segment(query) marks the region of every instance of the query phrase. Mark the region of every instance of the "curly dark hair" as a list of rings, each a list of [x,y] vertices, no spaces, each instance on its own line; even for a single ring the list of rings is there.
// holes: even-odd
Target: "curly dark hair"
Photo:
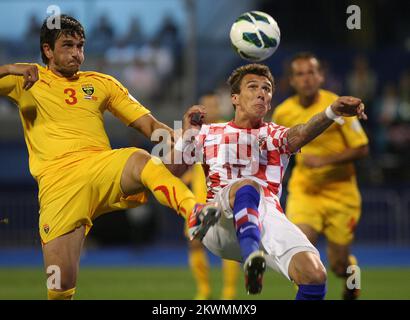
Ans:
[[[248,64],[237,68],[233,71],[228,80],[227,83],[231,88],[231,94],[235,94],[240,93],[240,88],[241,82],[245,75],[249,74],[253,74],[261,76],[268,78],[274,88],[274,79],[269,68],[266,65],[253,63],[254,64]]]
[[[59,15],[61,26],[61,28],[57,29],[50,29],[47,25],[47,21],[51,18],[55,19],[57,17],[47,17],[43,22],[40,33],[40,48],[42,60],[47,65],[49,61],[44,53],[43,48],[43,44],[47,43],[51,49],[54,49],[55,43],[58,38],[62,35],[80,36],[85,39],[85,32],[83,27],[79,21],[72,17],[65,14]]]

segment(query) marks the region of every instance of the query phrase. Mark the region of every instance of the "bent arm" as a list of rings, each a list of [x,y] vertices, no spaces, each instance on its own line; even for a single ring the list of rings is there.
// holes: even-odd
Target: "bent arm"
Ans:
[[[130,127],[134,128],[140,132],[149,139],[151,139],[151,137],[154,131],[158,129],[163,129],[169,132],[172,138],[173,136],[173,130],[169,127],[163,123],[159,121],[153,116],[151,114],[147,114],[139,118],[130,124]]]
[[[290,128],[287,135],[288,143],[288,147],[291,152],[295,152],[318,136],[332,124],[333,120],[327,115],[326,111],[319,113],[314,116],[305,124],[300,124]],[[357,116],[361,119],[368,119],[364,111],[364,106],[360,99],[352,97],[340,97],[329,107],[334,115],[350,117]]]
[[[324,112],[321,112],[310,119],[307,123],[294,126],[289,129],[287,137],[288,141],[288,148],[292,153],[296,152],[319,135],[334,122],[326,116]]]
[[[331,155],[325,156],[319,156],[308,154],[302,154],[303,162],[307,167],[318,168],[329,165],[334,165],[347,163],[363,158],[368,155],[369,151],[368,144],[357,147],[345,149],[343,152]]]
[[[23,87],[23,89],[28,90],[33,86],[35,82],[39,80],[38,70],[37,66],[33,64],[8,64],[0,66],[0,79],[6,76],[11,75],[23,76],[24,80]]]
[[[369,148],[368,145],[364,145],[356,148],[348,148],[346,149],[341,153],[336,154],[326,157],[326,160],[327,164],[339,164],[351,162],[357,160],[358,160],[367,156],[369,152]]]

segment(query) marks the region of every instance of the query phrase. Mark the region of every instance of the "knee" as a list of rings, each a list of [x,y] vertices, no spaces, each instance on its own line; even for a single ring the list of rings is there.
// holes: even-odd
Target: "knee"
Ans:
[[[239,182],[238,183],[237,189],[238,189],[244,186],[251,186],[255,188],[258,193],[259,191],[259,184],[253,180],[251,179],[244,179]]]
[[[131,158],[132,164],[132,175],[134,179],[134,180],[139,181],[140,179],[141,173],[148,162],[149,161],[150,161],[152,157],[151,156],[147,151],[143,150],[138,150],[138,151],[133,154],[132,154]]]
[[[322,264],[318,264],[308,264],[303,267],[298,278],[295,282],[298,284],[321,284],[326,283],[327,279],[327,275],[326,270]]]
[[[152,157],[147,151],[143,150],[138,150],[132,155],[133,157],[134,164],[138,166],[144,167],[147,163]]]
[[[327,279],[327,273],[325,268],[318,257],[315,255],[302,253],[291,263],[289,275],[298,285],[303,284],[321,284],[326,283]]]
[[[231,208],[234,208],[235,202],[237,200],[238,190],[246,186],[252,186],[256,191],[259,195],[259,184],[256,182],[250,179],[244,179],[237,182],[236,182],[230,190],[229,199],[230,204]],[[259,200],[260,199],[256,200],[259,201]]]
[[[310,269],[312,270],[309,270],[309,275],[308,277],[309,279],[307,284],[321,284],[326,283],[327,279],[327,273],[325,268],[321,263],[319,266],[315,266]]]

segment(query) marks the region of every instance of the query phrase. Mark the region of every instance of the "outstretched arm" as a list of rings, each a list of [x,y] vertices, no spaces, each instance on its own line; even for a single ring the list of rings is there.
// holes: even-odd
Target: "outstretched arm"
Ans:
[[[201,120],[206,113],[202,106],[193,106],[184,114],[182,131],[175,134],[174,130],[158,120],[150,114],[145,115],[130,124],[130,126],[144,134],[147,138],[151,140],[153,134],[157,129],[161,129],[167,131],[169,135],[169,139],[167,140],[170,144],[171,159],[179,159],[180,157],[176,156],[175,152],[181,152],[180,150],[176,151],[175,148],[175,138],[177,139],[183,135],[183,133],[190,129],[199,130],[201,126],[201,123],[191,121],[194,114],[200,114],[200,119],[197,119],[197,121],[201,122]],[[172,163],[165,163],[166,167],[176,176],[180,176],[186,171],[188,167],[185,163],[177,164],[172,161]]]
[[[174,143],[175,145],[174,136],[174,130],[169,127],[165,124],[159,121],[153,116],[151,114],[147,114],[138,119],[129,125],[140,132],[149,139],[151,140],[153,133],[157,130],[165,130],[166,134],[167,134],[166,141],[171,144],[168,146],[170,151],[173,156],[174,154]],[[167,168],[176,176],[181,176],[187,170],[187,166],[183,164],[176,164],[172,160],[171,163],[164,163]],[[171,156],[171,159],[175,159],[175,157]],[[164,154],[165,160],[167,158]],[[160,134],[163,136],[163,132]]]
[[[159,121],[153,116],[150,113],[141,117],[129,125],[143,134],[149,139],[151,139],[152,133],[157,129],[163,129],[169,132],[172,138],[172,142],[174,143],[173,139],[174,137],[174,130],[169,127],[163,123]],[[183,118],[183,131],[190,129],[195,129],[199,130],[201,126],[202,120],[206,113],[203,106],[196,105],[188,109]],[[197,119],[197,121],[193,122],[192,119],[195,115],[199,115],[200,119]]]
[[[158,129],[163,129],[169,132],[169,133],[172,139],[173,137],[173,129],[172,129],[165,124],[159,121],[153,116],[151,114],[147,114],[139,118],[130,124],[130,128],[131,127],[137,130],[143,134],[143,135],[149,139],[151,139],[153,132]]]
[[[345,96],[343,97],[339,97],[327,110],[313,116],[307,123],[294,126],[289,129],[287,137],[289,150],[295,152],[315,138],[331,125],[338,117],[347,116],[345,117],[357,116],[361,119],[367,120],[367,116],[364,112],[364,105],[360,99],[353,97]]]

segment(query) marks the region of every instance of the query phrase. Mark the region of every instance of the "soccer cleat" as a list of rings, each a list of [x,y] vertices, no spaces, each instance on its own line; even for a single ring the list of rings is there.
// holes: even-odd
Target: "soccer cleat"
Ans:
[[[191,241],[194,239],[202,240],[211,226],[215,225],[218,221],[221,215],[220,207],[215,203],[209,203],[207,204],[196,204],[188,219],[188,230],[189,238]]]
[[[244,264],[245,279],[245,283],[246,289],[248,294],[258,294],[262,291],[263,281],[263,275],[266,269],[266,262],[263,251],[255,251],[247,258]]]

